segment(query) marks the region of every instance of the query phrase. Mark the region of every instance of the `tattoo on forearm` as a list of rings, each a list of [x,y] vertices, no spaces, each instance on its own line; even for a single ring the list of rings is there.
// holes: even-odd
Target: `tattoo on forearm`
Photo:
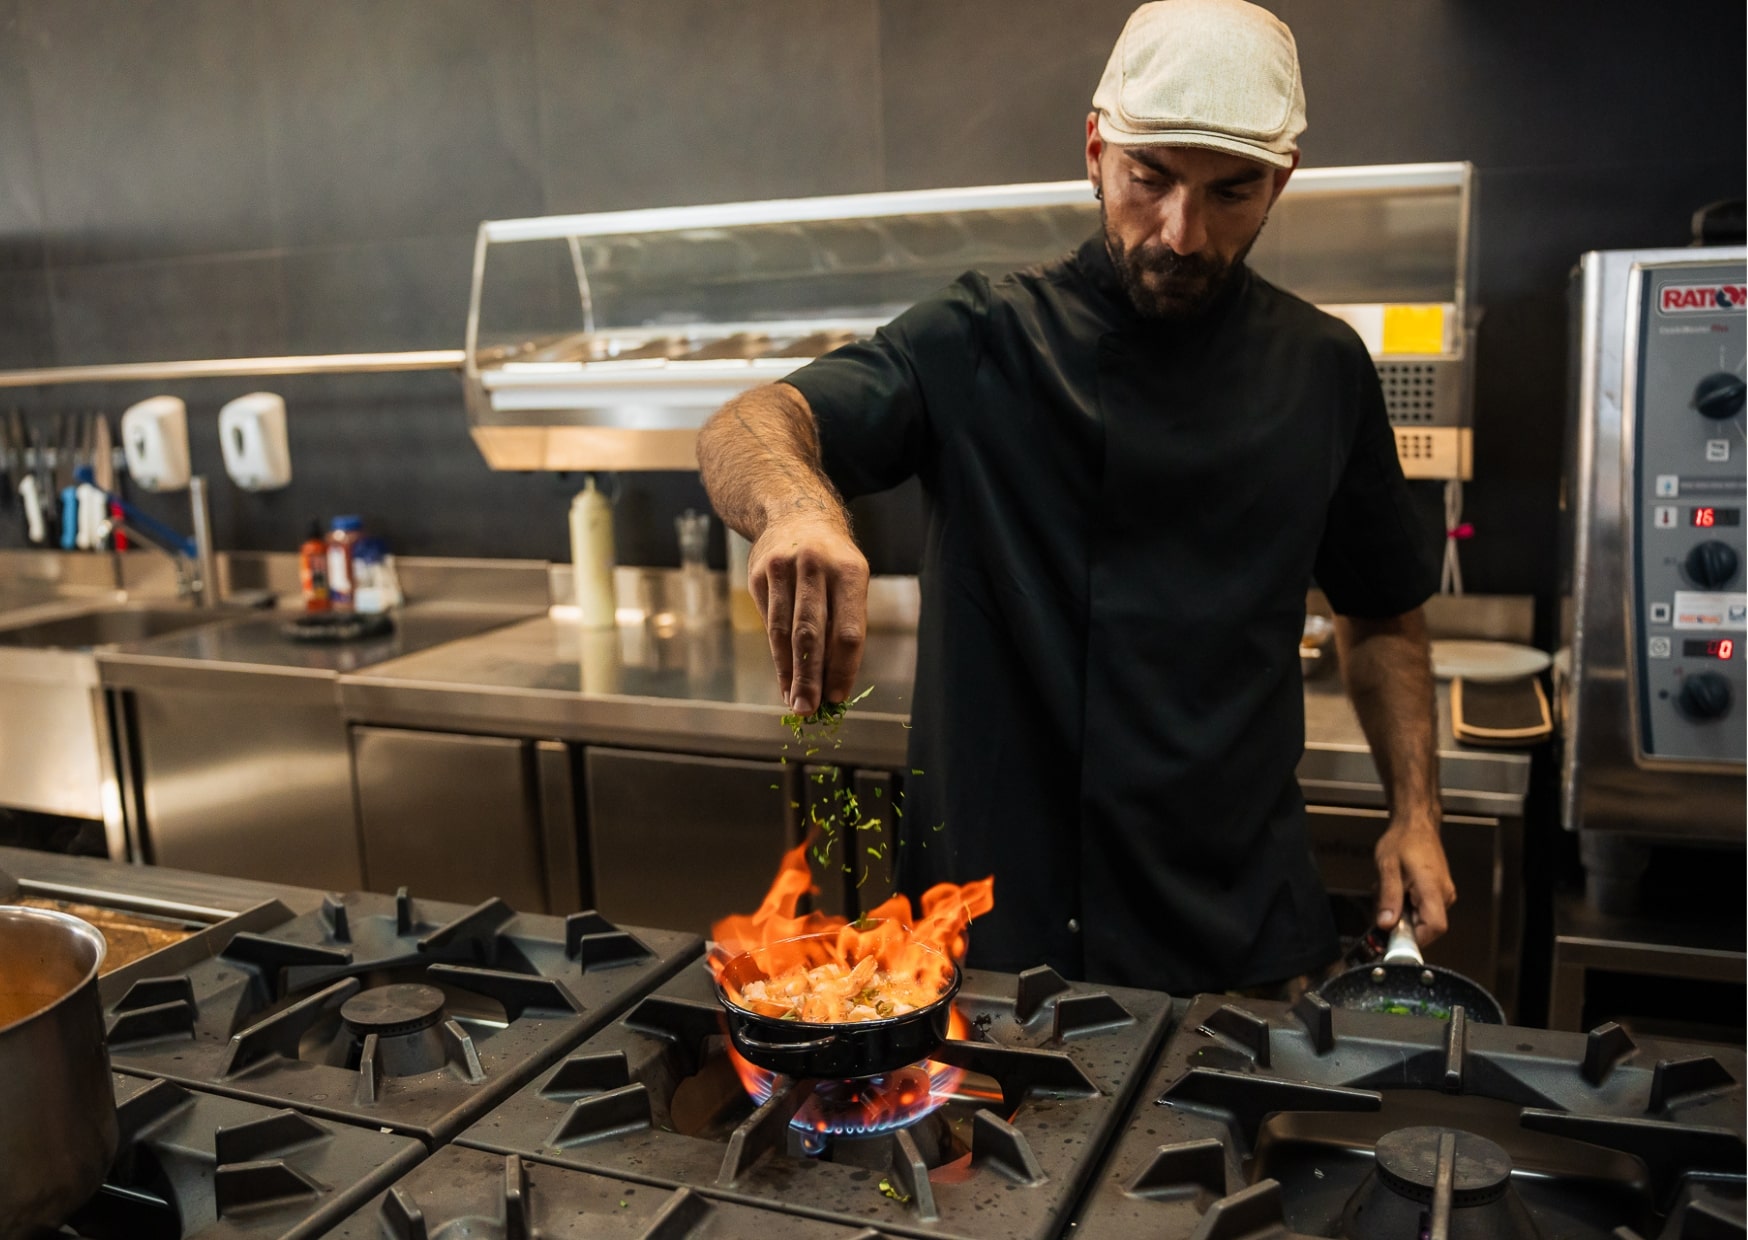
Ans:
[[[715,507],[727,525],[755,541],[772,518],[782,513],[813,512],[839,520],[849,528],[843,501],[820,469],[820,448],[812,414],[800,394],[780,384],[771,384],[737,396],[714,415],[699,434],[697,446],[701,477]]]

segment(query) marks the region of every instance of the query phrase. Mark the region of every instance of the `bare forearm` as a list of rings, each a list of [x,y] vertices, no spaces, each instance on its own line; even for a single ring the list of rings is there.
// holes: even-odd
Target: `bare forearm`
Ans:
[[[722,520],[752,542],[748,563],[748,586],[765,622],[783,701],[795,713],[808,716],[824,702],[848,700],[864,644],[868,565],[851,536],[843,502],[821,469],[821,453],[814,416],[801,392],[784,384],[772,384],[746,392],[717,411],[699,434],[697,448],[703,482]]]
[[[821,470],[819,441],[813,415],[802,393],[786,384],[772,383],[741,394],[713,415],[698,435],[697,448],[702,481],[722,520],[751,541],[757,541],[771,522],[792,514],[829,520],[849,530],[844,503]]]
[[[1435,699],[1424,615],[1419,609],[1385,620],[1336,617],[1336,636],[1347,690],[1368,740],[1386,792],[1391,822],[1373,848],[1379,871],[1378,926],[1388,930],[1412,910],[1417,940],[1423,948],[1441,936],[1448,928],[1448,910],[1458,897],[1440,839],[1441,813],[1438,794]]]
[[[1439,823],[1435,698],[1424,616],[1418,608],[1401,616],[1380,620],[1336,617],[1336,635],[1345,685],[1371,749],[1395,820]]]

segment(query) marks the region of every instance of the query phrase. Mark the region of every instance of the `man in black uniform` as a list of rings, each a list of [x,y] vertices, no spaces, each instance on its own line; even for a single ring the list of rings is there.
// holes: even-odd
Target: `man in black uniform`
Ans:
[[[1291,32],[1263,9],[1235,0],[1162,0],[1135,11],[1114,50],[1087,121],[1086,167],[1104,216],[1102,232],[1065,258],[994,281],[972,272],[879,331],[721,409],[697,443],[705,483],[724,521],[753,540],[748,582],[765,618],[783,696],[798,713],[850,697],[863,643],[867,566],[852,540],[841,500],[920,477],[929,502],[911,752],[901,876],[908,889],[995,874],[996,906],[973,934],[971,964],[1012,970],[1047,962],[1068,976],[1184,992],[1272,986],[1330,963],[1338,949],[1328,903],[1309,852],[1295,769],[1303,746],[1303,702],[1297,648],[1312,579],[1332,602],[1345,677],[1390,798],[1390,823],[1377,844],[1380,926],[1392,926],[1410,900],[1423,944],[1442,934],[1454,894],[1439,837],[1433,692],[1421,604],[1436,586],[1436,566],[1413,517],[1371,357],[1350,328],[1251,273],[1243,261],[1296,164],[1305,111]]]

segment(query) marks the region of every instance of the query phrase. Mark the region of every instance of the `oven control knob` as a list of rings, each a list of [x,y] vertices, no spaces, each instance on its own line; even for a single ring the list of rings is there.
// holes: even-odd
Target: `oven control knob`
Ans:
[[[1686,677],[1679,695],[1678,704],[1683,714],[1693,720],[1706,721],[1719,719],[1730,712],[1732,697],[1729,681],[1722,675],[1712,672],[1700,672]]]
[[[1721,420],[1734,417],[1743,413],[1745,387],[1743,378],[1729,372],[1717,372],[1703,378],[1696,387],[1692,406],[1707,419]]]
[[[1713,590],[1723,587],[1735,577],[1739,564],[1737,553],[1731,546],[1719,540],[1708,540],[1693,547],[1685,559],[1685,573],[1694,584],[1704,589]]]

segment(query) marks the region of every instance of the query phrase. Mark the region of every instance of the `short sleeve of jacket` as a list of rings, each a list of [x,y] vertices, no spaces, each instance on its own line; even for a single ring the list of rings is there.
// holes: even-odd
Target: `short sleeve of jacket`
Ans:
[[[1347,375],[1348,398],[1356,402],[1357,424],[1350,452],[1329,507],[1314,570],[1315,579],[1337,614],[1379,619],[1408,612],[1421,604],[1437,590],[1439,571],[1432,539],[1415,511],[1401,467],[1375,366],[1357,338],[1342,370]]]
[[[969,394],[983,344],[989,298],[987,280],[973,271],[907,310],[867,340],[846,345],[796,371],[784,380],[806,397],[819,429],[823,470],[846,498],[893,488],[925,468],[934,446],[950,433],[950,421]]]

